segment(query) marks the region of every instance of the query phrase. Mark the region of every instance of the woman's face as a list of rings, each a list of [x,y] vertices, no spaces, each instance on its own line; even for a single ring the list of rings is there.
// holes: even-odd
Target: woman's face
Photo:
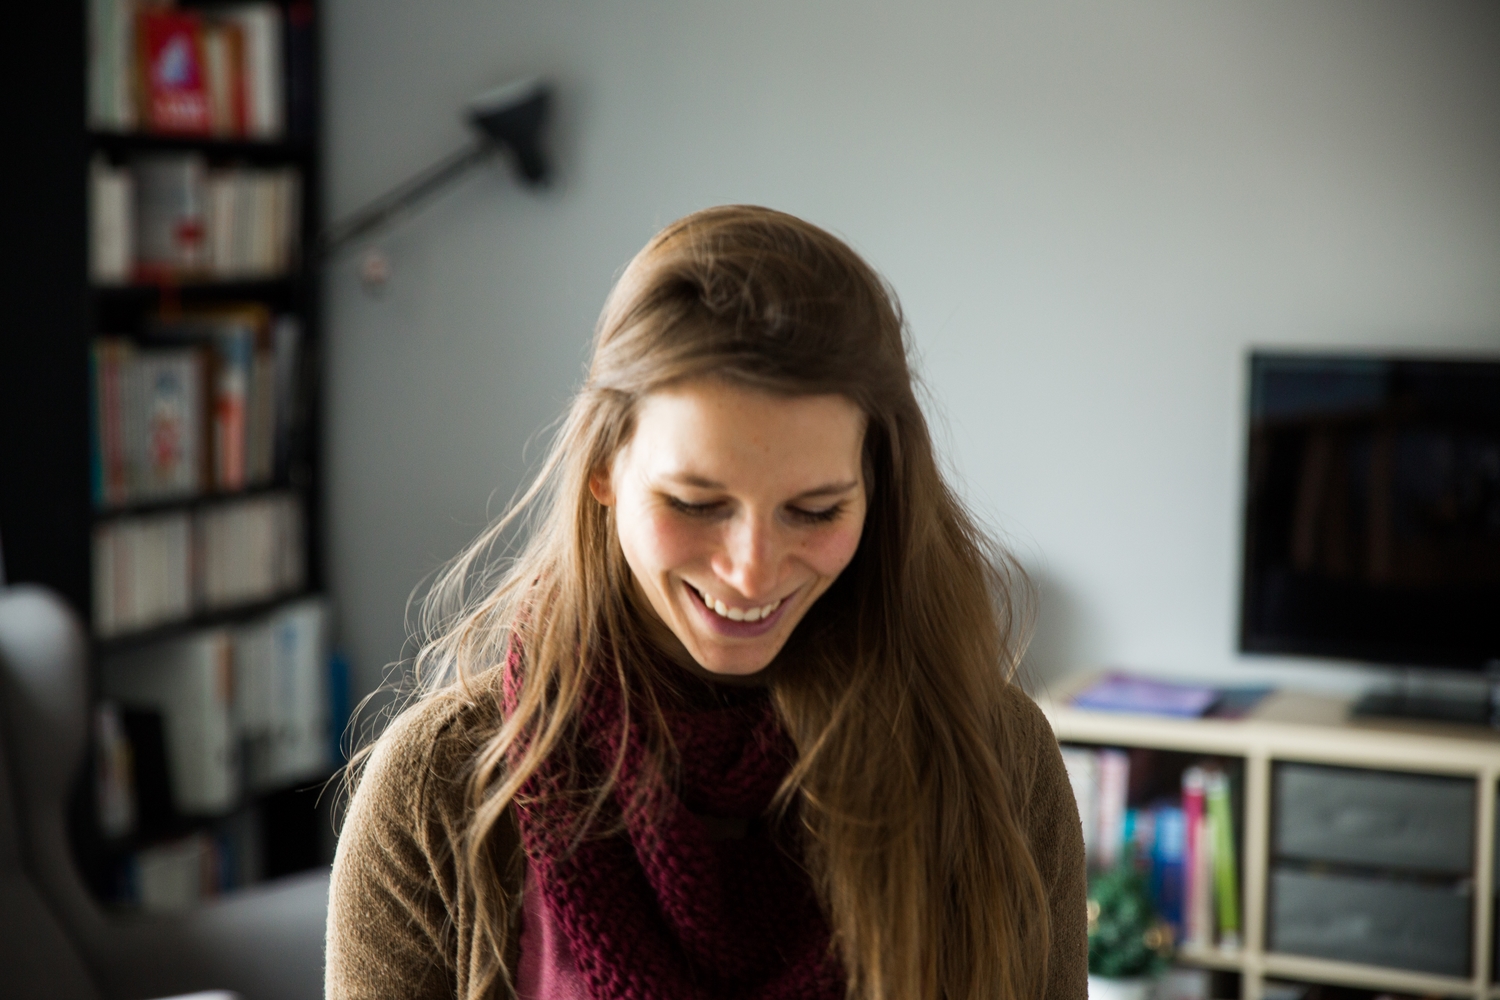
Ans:
[[[697,663],[715,674],[741,676],[757,673],[771,662],[805,614],[851,560],[859,543],[866,510],[862,452],[865,416],[842,395],[781,397],[704,377],[649,395],[640,404],[634,434],[606,471],[590,480],[595,498],[614,508],[619,541],[641,596]]]

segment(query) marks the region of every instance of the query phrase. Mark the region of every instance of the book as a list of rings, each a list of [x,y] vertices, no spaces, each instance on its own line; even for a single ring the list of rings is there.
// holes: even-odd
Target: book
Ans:
[[[1095,823],[1097,828],[1096,863],[1101,870],[1112,869],[1124,857],[1125,837],[1125,820],[1129,783],[1130,760],[1127,752],[1117,749],[1105,749],[1097,752],[1097,802]]]
[[[231,721],[233,677],[231,636],[226,630],[213,629],[117,656],[104,663],[100,682],[105,695],[126,706],[157,711],[162,714],[173,808],[181,815],[215,815],[225,813],[237,803],[239,791],[239,756]]]
[[[88,122],[91,128],[109,131],[130,131],[137,125],[135,59],[135,32],[138,6],[135,0],[88,0]]]
[[[1175,940],[1182,940],[1184,929],[1186,839],[1185,816],[1181,806],[1165,804],[1156,807],[1153,814],[1154,835],[1149,884],[1160,915],[1173,928]]]
[[[195,153],[138,155],[132,162],[136,194],[136,276],[138,280],[173,280],[206,270],[209,258],[206,231],[205,187],[206,165],[203,157]]]
[[[1185,943],[1198,947],[1208,947],[1212,941],[1212,891],[1210,847],[1204,804],[1207,779],[1203,767],[1195,765],[1186,769],[1182,777],[1182,806],[1185,840],[1183,930]]]
[[[1230,783],[1228,776],[1222,771],[1209,772],[1206,793],[1206,807],[1213,824],[1213,863],[1212,868],[1219,948],[1234,951],[1240,947],[1239,882]]]
[[[143,102],[141,120],[149,131],[193,135],[209,135],[213,128],[201,41],[201,20],[195,12],[164,6],[145,6],[138,15],[137,30],[140,85]]]
[[[304,526],[301,504],[295,494],[272,494],[207,508],[197,515],[197,542],[201,567],[197,591],[197,605],[206,611],[264,600],[301,589],[305,582],[303,555]]]
[[[191,519],[185,511],[113,519],[96,526],[92,541],[93,625],[96,636],[108,637],[188,618],[194,607],[192,582],[193,552]]]
[[[90,277],[93,282],[103,285],[123,284],[131,280],[135,263],[135,200],[134,177],[130,170],[113,166],[102,157],[96,156],[91,163],[89,208],[90,216]]]
[[[217,137],[230,138],[245,135],[247,126],[247,104],[245,90],[245,49],[243,32],[239,25],[210,19],[202,27],[202,41],[210,118],[210,132]]]
[[[263,791],[300,780],[325,776],[332,766],[331,732],[343,722],[332,717],[327,605],[322,599],[313,598],[290,604],[241,629],[236,637],[237,675],[237,715],[247,752],[247,772],[252,789]]]
[[[202,401],[204,356],[192,349],[138,351],[130,368],[126,398],[133,411],[130,416],[131,438],[126,442],[128,494],[132,500],[157,500],[191,496],[200,491],[204,457],[202,440]]]
[[[1212,707],[1218,697],[1218,691],[1210,686],[1167,682],[1111,673],[1072,698],[1072,704],[1077,707],[1098,711],[1126,712],[1188,718],[1200,717]]]
[[[285,74],[281,8],[274,3],[256,2],[222,8],[221,16],[240,27],[244,38],[244,82],[247,109],[245,134],[250,138],[273,142],[283,137],[286,119]]]
[[[190,618],[193,614],[253,603],[300,591],[307,581],[304,554],[305,527],[301,499],[291,492],[272,492],[196,510],[111,517],[95,526],[92,542],[93,582],[93,631],[99,637],[108,638]]]
[[[151,322],[148,333],[153,342],[199,345],[209,350],[212,356],[209,422],[212,452],[210,482],[213,489],[233,492],[269,479],[269,475],[259,478],[249,462],[253,448],[269,446],[250,441],[251,432],[272,433],[264,418],[251,413],[257,366],[270,363],[259,355],[269,352],[270,314],[263,306],[250,304],[182,314],[172,318],[159,317]],[[264,406],[270,397],[263,392],[261,399]]]

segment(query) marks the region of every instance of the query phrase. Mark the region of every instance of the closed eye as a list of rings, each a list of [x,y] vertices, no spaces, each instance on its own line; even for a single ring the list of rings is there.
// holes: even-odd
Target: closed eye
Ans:
[[[841,502],[830,507],[816,510],[797,507],[789,507],[788,512],[793,518],[807,524],[818,524],[831,522],[837,519],[844,511],[846,504]]]
[[[673,510],[691,517],[709,517],[721,512],[724,506],[723,501],[714,501],[703,503],[691,503],[670,495],[665,495],[666,502]]]

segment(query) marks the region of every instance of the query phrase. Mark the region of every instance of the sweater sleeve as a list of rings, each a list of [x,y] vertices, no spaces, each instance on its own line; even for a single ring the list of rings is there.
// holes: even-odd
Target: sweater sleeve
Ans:
[[[435,742],[447,721],[444,714],[419,706],[401,716],[383,736],[364,769],[348,809],[336,853],[330,890],[325,983],[326,1000],[450,1000],[457,994],[458,964],[451,903],[456,879],[446,825],[436,819],[430,800]]]
[[[1026,815],[1030,846],[1050,902],[1051,944],[1047,967],[1048,982],[1042,995],[1048,1000],[1084,1000],[1087,995],[1087,875],[1081,824],[1075,800],[1055,735],[1042,712],[1019,688],[1013,688],[1017,710],[1013,715],[1020,727],[1017,743],[1030,748],[1032,770]]]

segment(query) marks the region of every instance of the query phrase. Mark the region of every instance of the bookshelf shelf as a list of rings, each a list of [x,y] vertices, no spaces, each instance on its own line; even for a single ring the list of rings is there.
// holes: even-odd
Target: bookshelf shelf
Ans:
[[[1264,975],[1268,978],[1324,983],[1380,991],[1393,991],[1427,997],[1455,997],[1474,996],[1477,990],[1481,996],[1487,992],[1486,985],[1455,977],[1432,975],[1285,954],[1267,953],[1261,963]]]
[[[251,280],[217,280],[188,277],[168,282],[140,282],[121,284],[92,284],[89,289],[96,299],[153,300],[174,296],[207,299],[222,298],[240,298],[259,299],[306,290],[307,286],[303,277],[297,273]]]
[[[280,482],[227,492],[218,492],[109,506],[95,509],[94,516],[95,523],[104,523],[130,517],[170,511],[195,510],[235,503],[242,500],[290,492],[305,493],[304,483]]]
[[[258,164],[300,163],[312,160],[316,151],[309,141],[264,141],[136,132],[115,132],[90,130],[87,137],[91,148],[107,155],[118,156],[149,152],[197,152],[215,160],[234,160]]]
[[[95,0],[51,5],[28,29],[28,47],[38,69],[12,123],[26,149],[9,161],[0,200],[8,265],[0,275],[7,334],[0,338],[0,425],[26,432],[0,434],[0,549],[5,583],[40,583],[62,594],[85,623],[105,620],[117,629],[213,604],[176,620],[90,639],[92,694],[144,663],[155,669],[197,639],[211,638],[229,653],[217,675],[194,663],[195,677],[311,677],[329,684],[321,534],[321,289],[315,248],[321,214],[316,0],[238,0],[210,3],[124,4]],[[110,130],[101,121],[150,121],[166,104],[137,101],[136,80],[164,80],[127,65],[154,52],[146,36],[162,28],[203,33],[188,49],[209,60],[211,33],[229,39],[230,60],[197,75],[209,101],[233,91],[237,132],[287,136],[267,141]],[[103,755],[80,776],[69,833],[81,867],[106,903],[119,880],[108,870],[124,852],[195,832],[218,838],[223,820],[188,814],[167,827],[139,821],[132,837],[104,820],[105,796],[95,780]],[[330,860],[327,808],[289,779],[286,787],[245,793],[237,807],[255,815],[254,843],[268,877]],[[117,615],[112,587],[168,578],[148,559],[148,541],[190,589]],[[103,470],[99,412],[119,418],[108,441],[119,477],[99,480],[112,501],[178,492],[175,498],[96,506],[95,476]],[[106,407],[96,370],[105,337],[117,352],[119,381]],[[266,651],[293,627],[304,628],[306,661]],[[163,371],[197,388],[180,394],[180,409],[163,418]],[[110,284],[108,278],[183,267],[180,280]],[[162,418],[198,431],[172,445],[157,436]],[[146,537],[148,527],[170,523],[175,534],[170,550]],[[183,178],[165,199],[158,172],[171,163]],[[207,328],[233,311],[251,334]],[[248,584],[227,572],[247,561],[266,570]],[[185,711],[159,697],[121,710]],[[303,718],[300,748],[329,745]],[[89,19],[111,11],[114,48]],[[271,730],[228,729],[245,747]],[[209,491],[210,484],[267,483],[248,489]],[[238,703],[215,706],[240,727]],[[236,392],[243,404],[239,417],[223,404]],[[318,701],[297,688],[287,704]],[[96,619],[95,599],[103,587],[106,615]],[[241,354],[232,358],[224,344],[238,335]],[[95,566],[114,564],[104,587]],[[272,507],[289,515],[248,516]],[[162,251],[161,234],[179,242]],[[188,760],[221,760],[206,751]],[[259,326],[243,317],[258,308]],[[211,275],[257,275],[227,281]],[[196,253],[175,254],[197,240]]]
[[[1242,947],[1236,954],[1202,948],[1179,948],[1182,964],[1240,973],[1242,1000],[1260,1000],[1266,980],[1283,980],[1432,997],[1469,997],[1475,1000],[1500,1000],[1500,987],[1490,980],[1495,948],[1495,882],[1496,786],[1500,779],[1500,731],[1454,725],[1349,719],[1347,700],[1320,695],[1285,691],[1273,693],[1244,719],[1180,719],[1082,710],[1069,705],[1068,697],[1094,680],[1086,677],[1039,701],[1062,744],[1143,749],[1243,760],[1242,812],[1235,840],[1239,847]],[[1463,779],[1473,783],[1473,864],[1463,883],[1473,902],[1467,920],[1472,935],[1467,950],[1470,977],[1432,974],[1408,969],[1322,958],[1271,950],[1271,878],[1285,864],[1276,853],[1274,776],[1281,765],[1305,765]]]
[[[1177,959],[1182,963],[1208,969],[1242,972],[1245,968],[1245,959],[1243,951],[1183,946],[1177,950]]]
[[[275,609],[298,599],[314,595],[318,592],[305,587],[278,594],[274,597],[196,614],[188,618],[161,624],[137,631],[102,638],[96,637],[93,642],[97,654],[102,658],[150,646],[207,629],[236,624],[256,619]]]

